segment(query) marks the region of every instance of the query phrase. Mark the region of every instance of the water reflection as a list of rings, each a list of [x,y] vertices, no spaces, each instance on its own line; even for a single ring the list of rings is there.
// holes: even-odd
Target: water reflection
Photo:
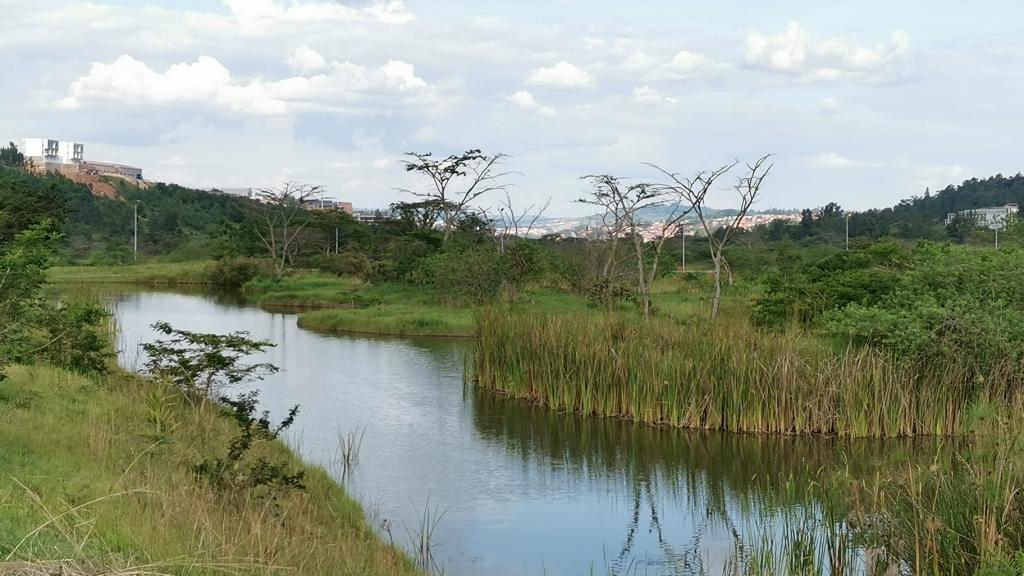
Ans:
[[[226,294],[111,291],[103,287],[119,322],[120,360],[127,366],[139,365],[138,343],[152,339],[151,323],[163,319],[182,329],[215,332],[243,330],[278,344],[257,360],[278,364],[283,370],[260,385],[264,407],[279,415],[296,403],[302,407],[290,441],[307,460],[333,470],[341,436],[355,429],[366,429],[358,463],[347,479],[347,489],[359,499],[377,526],[386,521],[397,544],[406,542],[428,502],[445,513],[436,533],[435,559],[447,574],[501,576],[544,574],[673,574],[720,573],[738,538],[747,538],[750,521],[786,508],[817,506],[791,487],[812,479],[820,470],[841,467],[868,476],[885,462],[919,457],[922,448],[912,442],[855,442],[679,432],[559,414],[481,393],[462,382],[468,344],[460,341],[325,336],[298,329],[294,315],[264,312]]]

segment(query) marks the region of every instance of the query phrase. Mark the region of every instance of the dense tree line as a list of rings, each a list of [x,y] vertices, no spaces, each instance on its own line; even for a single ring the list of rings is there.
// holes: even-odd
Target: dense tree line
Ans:
[[[836,203],[829,203],[817,210],[803,209],[799,222],[793,223],[780,220],[761,227],[757,231],[764,240],[774,242],[785,240],[804,241],[826,241],[837,245],[845,241],[848,216],[850,239],[874,241],[886,237],[905,240],[950,240],[964,243],[971,240],[973,224],[962,219],[949,226],[944,225],[947,215],[974,209],[1012,204],[1024,205],[1024,175],[1018,174],[1011,177],[999,175],[984,179],[971,178],[958,185],[951,185],[933,194],[927,189],[923,195],[903,200],[893,207],[848,213]]]

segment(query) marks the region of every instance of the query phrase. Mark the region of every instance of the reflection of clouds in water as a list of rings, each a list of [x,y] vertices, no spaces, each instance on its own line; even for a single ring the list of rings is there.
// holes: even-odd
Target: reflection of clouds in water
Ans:
[[[295,315],[264,312],[226,296],[146,292],[120,295],[111,299],[119,321],[122,361],[130,362],[130,349],[154,337],[149,325],[160,319],[186,330],[212,332],[246,331],[279,344],[254,361],[270,361],[283,369],[260,384],[262,404],[276,417],[298,402],[302,408],[289,440],[303,457],[330,470],[340,434],[365,427],[359,463],[346,487],[381,521],[389,519],[398,543],[406,526],[413,528],[427,501],[446,513],[437,533],[439,561],[452,573],[469,575],[576,574],[609,569],[629,573],[695,574],[698,567],[717,574],[733,550],[734,534],[748,535],[750,520],[775,505],[803,505],[778,489],[779,478],[808,479],[817,469],[844,461],[866,473],[883,460],[881,444],[798,440],[660,430],[612,421],[561,415],[484,394],[463,385],[463,371],[469,346],[465,341],[326,336],[298,329]],[[898,459],[905,447],[890,442],[886,447]]]

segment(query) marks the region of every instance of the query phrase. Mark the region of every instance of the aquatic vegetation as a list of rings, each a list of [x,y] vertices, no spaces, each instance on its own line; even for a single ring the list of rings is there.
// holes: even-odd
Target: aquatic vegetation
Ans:
[[[819,434],[858,437],[892,437],[962,433],[974,409],[987,399],[1004,401],[1018,394],[1021,372],[1012,365],[998,366],[987,378],[978,378],[970,365],[952,362],[925,364],[898,359],[885,352],[854,346],[837,350],[798,331],[768,333],[757,330],[737,316],[711,323],[660,318],[642,322],[623,314],[546,314],[489,309],[478,312],[473,379],[483,388],[564,411],[633,420],[650,424],[699,429],[790,434]]]

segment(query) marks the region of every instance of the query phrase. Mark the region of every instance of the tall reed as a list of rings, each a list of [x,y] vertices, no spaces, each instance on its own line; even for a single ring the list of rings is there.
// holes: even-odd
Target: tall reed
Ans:
[[[790,434],[821,434],[854,437],[892,437],[960,433],[972,406],[985,396],[1014,394],[1019,387],[1020,371],[1007,370],[996,377],[980,379],[964,366],[954,363],[931,365],[902,361],[875,350],[854,347],[837,351],[814,339],[795,333],[766,333],[753,328],[744,320],[733,318],[717,323],[699,325],[661,317],[643,323],[633,316],[618,314],[544,314],[493,309],[478,312],[474,378],[481,387],[564,411],[629,419],[657,425],[699,429]]]

